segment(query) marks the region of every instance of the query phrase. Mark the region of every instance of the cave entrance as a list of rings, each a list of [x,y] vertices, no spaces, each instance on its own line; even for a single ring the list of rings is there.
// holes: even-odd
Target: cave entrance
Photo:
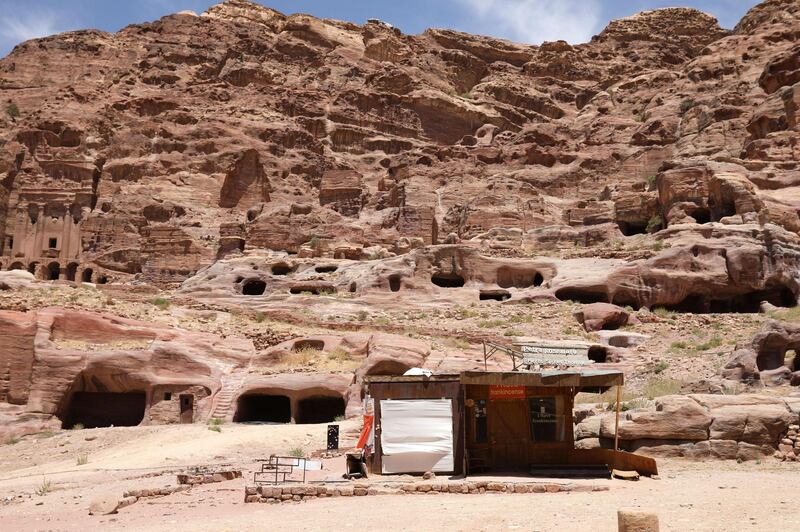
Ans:
[[[91,268],[87,268],[82,271],[81,278],[82,282],[90,283],[92,279],[93,271]]]
[[[397,292],[400,290],[401,286],[401,277],[398,275],[391,275],[389,278],[389,286],[391,291],[393,292]]]
[[[498,301],[505,301],[511,298],[511,294],[505,290],[481,290],[479,294],[479,301],[487,301],[491,300]]]
[[[319,266],[315,267],[315,271],[318,273],[332,273],[337,271],[338,267],[334,265],[322,265],[324,266]]]
[[[624,221],[618,221],[617,225],[618,225],[620,232],[625,236],[633,236],[639,234],[647,234],[648,221],[640,221],[636,222]]]
[[[11,270],[25,270],[25,267],[23,263],[19,262],[14,262],[16,263],[11,264],[8,269]]]
[[[444,288],[456,288],[463,287],[465,283],[465,280],[462,276],[455,273],[437,273],[432,275],[431,282],[435,285]]]
[[[54,281],[59,279],[60,275],[60,264],[56,262],[53,262],[48,265],[46,269],[43,273],[43,276],[48,280]]]
[[[608,356],[608,352],[605,346],[594,345],[589,347],[588,354],[589,359],[596,363],[606,363]]]
[[[70,263],[66,269],[65,276],[68,281],[76,281],[76,275],[78,267],[78,263]]]
[[[705,224],[710,223],[711,219],[711,214],[709,208],[696,208],[687,213],[690,216],[695,219],[696,223],[701,224]]]
[[[292,270],[290,266],[286,264],[282,263],[280,264],[276,264],[271,267],[271,273],[276,276],[285,276],[289,274]]]
[[[664,307],[668,310],[698,314],[709,313],[759,313],[761,309],[761,303],[765,301],[777,307],[789,308],[797,306],[797,300],[792,290],[784,286],[777,286],[725,298],[712,298],[699,294],[691,294],[678,304]]]
[[[114,427],[125,426],[136,426],[140,424],[144,417],[146,402],[146,396],[144,392],[115,393],[111,392],[75,392],[70,398],[66,411],[62,418],[62,425],[63,429],[69,429],[77,424],[81,424],[86,428]]]
[[[542,284],[544,280],[542,274],[533,269],[520,268],[500,267],[497,272],[497,284],[502,288],[508,288],[512,287],[519,288],[528,288],[532,286],[536,287]]]
[[[345,403],[343,397],[321,396],[312,396],[299,401],[295,419],[297,424],[308,424],[327,423],[335,421],[337,417],[345,415]]]
[[[246,394],[239,397],[236,412],[233,419],[234,422],[290,423],[291,421],[291,403],[289,397],[281,395]]]
[[[599,292],[586,289],[566,287],[560,289],[555,292],[555,297],[562,301],[572,301],[584,304],[588,304],[602,302],[607,302],[608,298],[606,292]]]
[[[263,295],[266,289],[266,284],[264,281],[257,279],[248,279],[242,286],[242,295],[254,296]]]

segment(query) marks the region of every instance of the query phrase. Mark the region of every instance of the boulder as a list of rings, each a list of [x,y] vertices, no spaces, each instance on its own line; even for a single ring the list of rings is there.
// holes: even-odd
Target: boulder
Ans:
[[[598,331],[602,329],[616,329],[627,324],[630,318],[630,313],[626,310],[618,306],[606,303],[595,303],[584,305],[573,313],[578,322],[582,324],[585,330],[588,332]]]
[[[720,440],[732,440],[757,445],[770,445],[775,446],[782,436],[788,429],[789,424],[796,419],[783,403],[772,405],[734,405],[717,408],[712,411],[713,419],[709,434],[711,439]]]
[[[110,492],[105,492],[93,498],[90,504],[89,511],[89,515],[104,515],[115,514],[121,506],[123,499],[118,496],[120,495]]]
[[[701,406],[698,402],[687,396],[666,396],[656,400],[656,411],[639,411],[624,413],[620,420],[619,437],[623,440],[640,440],[644,439],[661,440],[708,440],[708,430],[713,420],[707,409]],[[602,417],[601,436],[605,438],[614,438],[614,415],[607,415]]]

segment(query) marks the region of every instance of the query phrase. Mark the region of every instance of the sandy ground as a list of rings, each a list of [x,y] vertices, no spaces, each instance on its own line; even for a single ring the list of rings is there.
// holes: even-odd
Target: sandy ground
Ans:
[[[660,460],[661,479],[636,482],[600,481],[611,488],[605,492],[510,495],[396,495],[327,499],[277,505],[243,504],[243,488],[256,465],[255,459],[301,447],[307,450],[320,448],[325,436],[325,425],[225,425],[220,434],[198,425],[64,431],[48,437],[30,435],[14,445],[0,446],[0,529],[4,531],[57,530],[85,530],[90,527],[106,530],[336,530],[351,528],[391,530],[597,530],[616,530],[616,510],[621,507],[643,507],[658,512],[663,530],[694,531],[794,529],[800,520],[800,464],[781,464],[771,459],[746,463]],[[201,486],[165,497],[142,500],[112,516],[88,516],[90,500],[101,493],[176,485],[175,474],[186,466],[226,462],[245,469],[245,479]],[[339,477],[341,461],[329,461],[320,476]],[[35,494],[46,478],[52,489],[43,495]],[[87,454],[88,464],[76,466],[76,454]],[[352,434],[356,425],[347,421],[342,432]]]

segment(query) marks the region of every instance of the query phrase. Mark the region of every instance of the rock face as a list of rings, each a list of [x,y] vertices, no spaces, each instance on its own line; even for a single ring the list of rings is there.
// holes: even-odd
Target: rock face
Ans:
[[[220,258],[262,249],[316,257],[360,259],[405,253],[423,246],[460,242],[491,255],[526,257],[583,253],[618,260],[612,269],[564,282],[561,296],[591,302],[722,311],[750,309],[764,300],[779,306],[796,303],[800,220],[797,215],[798,72],[796,35],[800,8],[791,0],[769,0],[753,8],[733,31],[721,30],[714,19],[693,9],[660,9],[613,22],[588,43],[573,46],[561,41],[532,46],[434,28],[414,37],[375,21],[362,26],[304,15],[286,15],[244,0],[227,0],[199,16],[185,12],[110,33],[79,31],[22,43],[0,62],[0,97],[6,106],[0,121],[0,269],[26,269],[39,278],[106,283],[135,279],[161,284],[180,283]],[[526,270],[512,269],[498,276],[499,289],[525,281]]]
[[[794,428],[800,419],[800,400],[796,397],[778,397],[766,395],[720,395],[692,394],[684,396],[668,396],[657,399],[654,408],[642,408],[623,413],[620,420],[619,435],[621,448],[654,456],[677,456],[695,459],[719,458],[749,460],[771,455],[780,450],[788,451],[783,442],[786,438],[797,434]],[[608,447],[613,445],[615,430],[615,414],[604,414],[583,419],[574,429],[578,448]]]
[[[749,384],[760,382],[768,386],[789,383],[793,385],[800,385],[800,358],[796,354],[800,349],[800,326],[790,323],[771,320],[765,324],[761,331],[757,333],[749,345],[737,345],[732,357],[722,370],[721,373],[724,378]]]
[[[430,342],[384,333],[357,333],[295,338],[257,351],[250,339],[194,332],[102,314],[56,308],[27,313],[0,310],[0,335],[3,339],[0,372],[0,441],[22,434],[39,431],[52,427],[131,425],[203,422],[212,418],[242,421],[266,421],[306,423],[330,422],[340,415],[361,415],[361,386],[364,376],[374,374],[400,374],[415,366],[445,371],[461,369],[464,360],[435,357],[427,361],[432,349]],[[330,370],[315,370],[301,359],[316,357],[331,364]],[[275,412],[275,419],[256,419],[254,410]],[[463,367],[474,368],[477,362]],[[266,410],[263,403],[272,401]]]

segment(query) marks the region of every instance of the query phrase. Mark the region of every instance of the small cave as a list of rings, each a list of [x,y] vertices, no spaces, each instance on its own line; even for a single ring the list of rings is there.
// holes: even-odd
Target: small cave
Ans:
[[[62,420],[62,428],[69,429],[77,424],[81,424],[86,428],[94,428],[128,426],[136,426],[140,424],[144,417],[146,402],[146,394],[142,392],[114,393],[108,392],[74,392],[71,397],[63,415],[59,416]]]
[[[292,268],[287,264],[283,263],[279,263],[271,266],[271,271],[272,275],[279,276],[285,276],[292,272]]]
[[[381,360],[367,370],[366,375],[379,375],[398,376],[402,375],[411,368],[411,366],[395,360]]]
[[[572,301],[584,304],[588,304],[602,302],[607,302],[608,298],[606,292],[599,292],[591,290],[572,287],[567,287],[556,290],[555,294],[556,298],[562,301]]]
[[[465,280],[462,276],[454,273],[434,273],[431,278],[431,282],[435,285],[444,288],[459,288],[464,286]]]
[[[711,222],[711,214],[709,208],[697,208],[687,212],[688,215],[695,219],[696,223],[701,224],[706,224]]]
[[[388,278],[390,290],[393,292],[398,292],[401,288],[401,276],[397,275],[392,275]]]
[[[761,309],[761,303],[765,301],[777,307],[789,308],[797,306],[797,300],[792,290],[784,286],[771,287],[725,298],[713,298],[700,294],[691,294],[678,304],[672,305],[665,305],[664,308],[671,311],[699,314],[715,313],[759,313]]]
[[[332,273],[337,271],[338,270],[338,266],[332,265],[322,265],[324,266],[319,266],[315,267],[315,271],[318,273]]]
[[[593,345],[589,347],[588,354],[589,359],[596,363],[604,363],[607,361],[608,353],[606,347],[598,345]]]
[[[349,286],[348,291],[351,293],[355,293],[357,290],[357,283],[355,282],[351,282]]]
[[[244,394],[238,398],[236,411],[234,415],[233,421],[241,423],[248,422],[277,423],[291,423],[291,403],[289,397],[282,395],[250,394]]]
[[[92,268],[87,268],[85,269],[84,269],[81,275],[81,281],[87,283],[91,282],[92,278],[93,272]]]
[[[29,264],[28,268],[28,272],[35,275],[37,267],[38,267],[39,263],[37,262],[33,262]]]
[[[633,236],[639,234],[648,234],[647,228],[648,226],[648,221],[631,222],[629,221],[618,221],[617,224],[621,233],[625,236]]]
[[[332,287],[324,287],[314,286],[301,285],[297,286],[290,287],[290,294],[296,295],[303,294],[307,293],[313,295],[328,295],[335,292],[335,289]]]
[[[337,417],[345,415],[345,402],[342,397],[324,396],[312,396],[299,401],[297,405],[297,410],[295,420],[297,424],[308,424],[329,423],[335,421]]]
[[[9,266],[8,270],[25,270],[25,267],[23,263],[19,262],[15,262]]]
[[[103,275],[100,275],[97,280],[97,284],[102,284],[100,285],[107,284],[108,280],[107,276]]]
[[[292,347],[292,351],[299,351],[309,349],[323,351],[325,346],[324,341],[320,340],[306,339],[295,341]]]
[[[266,283],[259,279],[249,279],[243,282],[242,289],[242,294],[249,296],[259,296],[264,294],[266,289]]]
[[[544,281],[542,274],[533,269],[505,267],[500,267],[497,272],[497,284],[502,288],[528,288],[532,286],[537,287],[542,285]]]
[[[511,294],[506,290],[480,290],[479,297],[479,301],[505,301],[511,298]]]

